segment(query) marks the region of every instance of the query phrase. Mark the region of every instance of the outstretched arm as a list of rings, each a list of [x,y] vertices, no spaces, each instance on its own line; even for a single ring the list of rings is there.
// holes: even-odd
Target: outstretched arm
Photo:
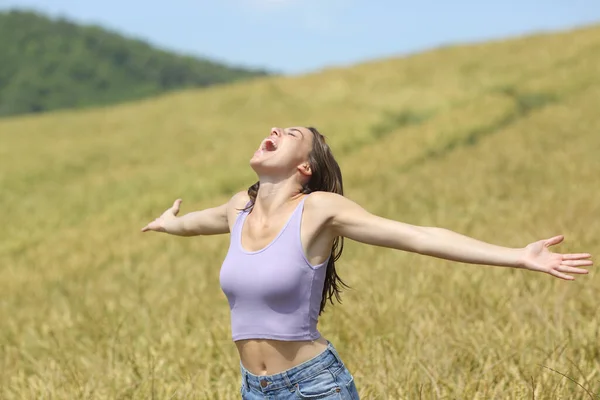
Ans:
[[[142,232],[151,231],[162,232],[174,235],[181,236],[210,235],[221,234],[229,232],[229,228],[227,220],[227,203],[217,207],[191,212],[177,218],[182,200],[178,198],[171,207],[162,213],[162,215],[141,229]]]
[[[354,202],[340,195],[325,192],[319,194],[319,204],[333,235],[346,237],[363,243],[408,251],[444,259],[466,263],[512,267],[544,272],[563,279],[574,280],[569,274],[588,274],[587,270],[579,267],[593,265],[590,254],[585,253],[575,254],[562,254],[552,253],[548,248],[563,241],[563,236],[556,236],[549,239],[536,241],[522,248],[509,248],[491,244],[442,228],[416,226],[384,218],[371,214]]]
[[[163,212],[161,216],[157,218],[141,229],[142,232],[151,231],[162,232],[180,236],[212,235],[229,233],[231,227],[237,216],[239,209],[244,207],[248,200],[248,196],[246,192],[242,191],[237,193],[226,203],[219,206],[198,211],[194,211],[177,218],[182,201],[181,199],[175,200],[173,206]]]

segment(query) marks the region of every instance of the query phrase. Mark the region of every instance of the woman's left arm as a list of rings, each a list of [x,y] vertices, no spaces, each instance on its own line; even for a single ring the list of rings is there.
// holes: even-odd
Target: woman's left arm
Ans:
[[[531,243],[522,248],[508,248],[484,242],[443,228],[416,226],[380,217],[370,213],[354,202],[340,195],[321,192],[318,203],[322,211],[326,213],[327,224],[334,236],[342,236],[363,243],[407,251],[429,256],[466,263],[520,268],[547,273],[556,277],[568,280],[574,279],[570,274],[588,274],[587,270],[579,267],[592,266],[591,255],[587,253],[569,254],[554,253],[549,250],[550,246],[560,243],[565,238],[561,235]]]

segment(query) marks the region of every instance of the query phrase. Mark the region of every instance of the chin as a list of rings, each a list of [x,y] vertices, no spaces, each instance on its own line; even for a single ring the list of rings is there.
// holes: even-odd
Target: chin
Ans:
[[[251,167],[260,167],[263,163],[264,160],[263,160],[255,155],[254,156],[250,158],[249,163]]]
[[[267,173],[271,170],[273,170],[273,167],[269,167],[268,165],[265,165],[264,160],[260,160],[262,159],[256,157],[252,157],[249,162],[251,168],[258,174],[263,174]]]
[[[282,175],[287,176],[286,171],[289,169],[284,165],[278,164],[271,161],[260,158],[254,157],[250,160],[250,165],[257,175],[267,177],[273,177]]]

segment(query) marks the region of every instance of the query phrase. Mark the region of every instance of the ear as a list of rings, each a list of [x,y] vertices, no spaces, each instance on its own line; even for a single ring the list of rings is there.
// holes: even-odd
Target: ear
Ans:
[[[312,175],[312,171],[310,165],[310,163],[306,162],[298,166],[298,169],[301,174],[306,176],[310,176]]]

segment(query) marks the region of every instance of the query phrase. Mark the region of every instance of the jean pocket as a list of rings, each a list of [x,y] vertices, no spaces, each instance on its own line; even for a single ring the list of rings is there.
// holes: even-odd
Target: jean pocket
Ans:
[[[324,393],[314,394],[309,394],[301,392],[299,387],[297,385],[295,393],[298,399],[305,400],[328,400],[341,399],[340,395],[341,389],[338,387],[332,389]]]
[[[340,393],[342,389],[328,370],[323,370],[322,372],[308,379],[297,383],[295,393],[298,398],[306,400],[329,399],[340,399]]]

